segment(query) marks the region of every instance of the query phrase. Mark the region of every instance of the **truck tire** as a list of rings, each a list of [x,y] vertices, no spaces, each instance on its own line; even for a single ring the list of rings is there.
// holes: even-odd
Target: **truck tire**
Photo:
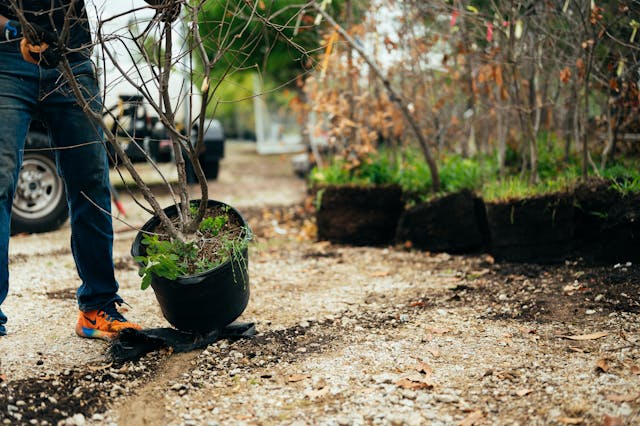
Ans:
[[[68,209],[63,181],[58,174],[53,154],[49,152],[25,152],[13,203],[11,230],[12,234],[23,232],[38,233],[51,231],[59,228],[68,219]]]

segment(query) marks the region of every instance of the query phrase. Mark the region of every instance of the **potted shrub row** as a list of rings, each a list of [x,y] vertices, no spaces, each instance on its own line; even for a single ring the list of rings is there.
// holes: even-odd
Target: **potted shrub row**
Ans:
[[[531,185],[516,177],[499,180],[476,161],[451,156],[443,160],[441,168],[442,193],[434,195],[429,191],[430,181],[428,169],[418,161],[391,162],[384,156],[371,156],[363,169],[353,170],[338,162],[312,174],[311,179],[316,196],[318,239],[344,244],[369,245],[407,244],[414,248],[437,252],[461,253],[488,252],[499,260],[546,263],[581,257],[591,262],[639,261],[640,255],[640,177],[625,168],[616,175],[582,181],[561,176],[537,185]]]

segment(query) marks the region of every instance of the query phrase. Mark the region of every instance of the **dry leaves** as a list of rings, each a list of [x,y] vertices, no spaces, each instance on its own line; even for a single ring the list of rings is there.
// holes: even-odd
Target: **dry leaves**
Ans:
[[[420,362],[416,367],[416,370],[421,373],[426,375],[429,376],[432,374],[433,374],[433,370],[429,365],[424,362]]]
[[[480,410],[476,410],[468,415],[463,421],[459,423],[459,426],[472,426],[478,424],[484,417],[483,412]]]
[[[434,357],[439,357],[441,354],[437,349],[433,348],[427,348],[427,351]]]
[[[607,332],[598,332],[589,334],[581,335],[561,335],[557,336],[559,337],[567,339],[579,341],[588,340],[593,340],[601,338],[609,335],[609,333]]]
[[[609,366],[606,359],[604,358],[600,358],[596,363],[596,368],[600,370],[605,373],[609,370]]]
[[[606,426],[621,426],[623,425],[623,421],[621,417],[605,415],[603,419],[603,425]]]
[[[516,395],[520,397],[526,396],[527,395],[531,393],[532,393],[532,389],[522,389],[517,391],[516,390]]]
[[[305,380],[310,378],[312,376],[305,374],[293,374],[289,376],[288,375],[287,381],[291,383],[298,382]]]
[[[558,417],[558,422],[565,424],[572,425],[576,425],[580,424],[584,422],[584,418],[566,417],[560,417],[559,419]]]
[[[434,385],[424,380],[420,380],[412,378],[402,378],[395,384],[399,387],[406,389],[413,390],[428,389],[432,389]]]

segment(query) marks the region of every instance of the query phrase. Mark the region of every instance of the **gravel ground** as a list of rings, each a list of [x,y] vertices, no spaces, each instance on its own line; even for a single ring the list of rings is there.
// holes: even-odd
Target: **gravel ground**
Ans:
[[[593,267],[574,263],[546,266],[495,263],[488,255],[458,256],[409,251],[401,247],[357,248],[313,242],[313,218],[303,183],[292,176],[287,156],[257,158],[248,144],[231,144],[218,181],[211,183],[213,197],[235,204],[246,215],[258,237],[250,249],[251,302],[240,320],[255,322],[258,335],[252,339],[218,342],[202,350],[181,354],[154,352],[135,363],[113,366],[105,358],[106,343],[76,338],[73,333],[77,279],[68,246],[69,226],[50,234],[17,236],[11,240],[11,292],[3,307],[10,318],[8,337],[0,339],[0,418],[5,424],[188,425],[287,425],[556,424],[640,424],[640,335],[638,331],[640,267],[626,264]],[[151,291],[140,291],[138,273],[128,253],[135,234],[121,224],[114,250],[121,293],[131,306],[127,315],[147,327],[166,326]],[[139,225],[147,218],[123,193],[129,223]]]

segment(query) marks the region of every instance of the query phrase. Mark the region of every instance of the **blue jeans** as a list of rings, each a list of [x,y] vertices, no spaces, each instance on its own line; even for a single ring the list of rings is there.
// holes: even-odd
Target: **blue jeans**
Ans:
[[[111,201],[107,155],[103,145],[103,135],[95,123],[83,112],[69,86],[65,83],[57,69],[47,70],[24,61],[19,53],[0,51],[0,306],[7,296],[9,280],[8,251],[12,202],[21,166],[26,135],[33,115],[37,113],[46,123],[53,147],[58,148],[55,153],[59,173],[65,183],[70,216],[71,234],[71,248],[81,282],[76,294],[80,309],[84,311],[98,309],[123,300],[117,295],[118,284],[115,278],[112,256],[113,234],[111,217],[106,212],[111,212]],[[71,63],[75,75],[94,111],[101,111],[102,106],[93,65],[90,61]],[[5,334],[6,317],[0,309],[0,335]]]

